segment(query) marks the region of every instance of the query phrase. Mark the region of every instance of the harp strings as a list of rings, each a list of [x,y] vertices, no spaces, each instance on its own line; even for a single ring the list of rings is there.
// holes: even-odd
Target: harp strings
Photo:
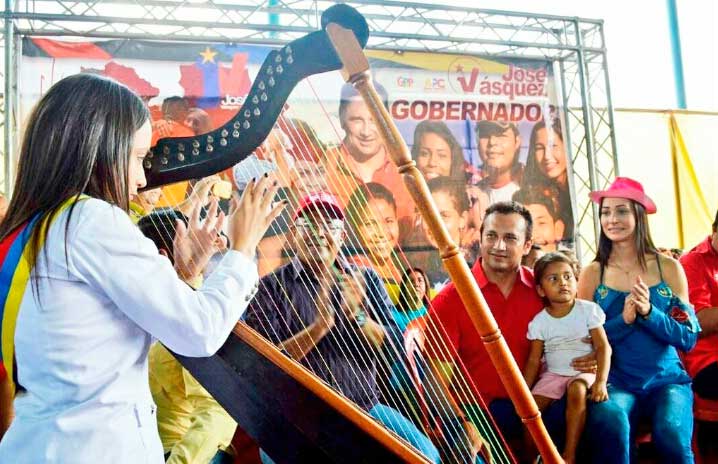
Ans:
[[[285,115],[284,120],[287,131],[282,132],[285,137],[277,136],[282,151],[277,156],[292,156],[288,152],[294,152],[293,161],[311,159],[318,160],[309,170],[305,170],[306,177],[299,176],[294,172],[281,169],[275,171],[278,180],[286,187],[290,202],[287,210],[296,206],[302,191],[309,192],[317,185],[327,184],[326,174],[321,171],[322,163],[341,155],[341,151],[318,142],[318,137],[301,124]],[[388,380],[391,376],[391,366],[398,361],[404,372],[411,372],[411,367],[407,364],[403,345],[396,346],[390,336],[385,338],[386,347],[375,349],[361,330],[357,333],[364,339],[359,343],[353,339],[343,340],[338,347],[341,355],[361,366],[367,359],[378,358],[376,364],[380,379]],[[480,433],[490,444],[496,462],[512,462],[510,455],[492,420],[485,412],[486,408],[479,396],[474,394],[477,390],[464,375],[465,367],[458,359],[453,378],[452,388],[459,403],[479,405],[476,424]],[[410,420],[421,416],[422,412],[412,399],[417,395],[418,385],[412,376],[409,392],[406,385],[399,392],[391,388],[383,388],[383,402],[397,410]],[[433,398],[440,397],[443,393],[436,389],[436,384],[419,379],[426,391],[426,399],[430,406],[429,414],[439,416],[439,423],[444,422],[450,435],[462,437],[463,429],[460,423],[441,419],[453,417],[454,413],[446,408],[446,403],[438,404]],[[427,340],[424,349],[429,357],[438,358],[438,351],[449,349],[444,340],[445,329],[431,321],[432,326],[423,332]],[[465,461],[470,454],[470,450],[464,440],[459,439],[452,443],[440,443],[451,458],[457,462]],[[293,230],[286,213],[279,216],[269,228],[275,236],[289,235]],[[298,309],[290,296],[274,276],[274,283],[282,289],[284,301],[298,322],[302,320]],[[348,183],[333,186],[342,190],[338,193],[348,198],[362,183],[357,180],[352,186]],[[347,224],[346,236],[352,243],[364,243],[354,224]],[[329,362],[318,352],[318,356],[325,370],[331,377],[325,380],[336,389],[337,379],[333,377]],[[270,325],[260,320],[263,330],[281,343],[280,334]],[[403,268],[410,268],[409,260],[400,246],[395,254]],[[371,218],[374,212],[369,208],[370,196],[360,207],[360,215]],[[327,119],[328,113],[310,80],[309,84]],[[300,283],[309,294],[315,291],[303,275]],[[362,248],[370,260],[376,260],[373,249]],[[338,147],[342,141],[338,129],[332,124]],[[271,258],[259,247],[257,257],[261,260]],[[288,321],[280,318],[286,333],[292,333]],[[189,198],[197,198],[196,185],[190,188]],[[280,311],[279,302],[271,301],[273,307],[266,310]],[[168,198],[169,205],[178,203],[179,198]],[[260,284],[265,291],[269,289],[266,281],[262,280]],[[421,422],[417,425],[426,435],[428,431]],[[321,318],[328,309],[325,305],[318,314]],[[368,389],[361,384],[363,394],[370,395]],[[325,271],[321,271],[321,278],[331,278]],[[279,165],[289,160],[274,160],[275,165]],[[166,228],[165,224],[156,223],[157,228]],[[374,289],[367,289],[367,297],[379,295],[369,295]],[[172,243],[165,243],[166,247],[171,250]],[[257,171],[253,177],[258,177],[262,174]],[[325,301],[320,299],[319,304],[327,305]],[[273,130],[269,137],[276,136]],[[374,224],[381,222],[374,218]],[[277,129],[282,130],[279,123]],[[396,188],[406,188],[402,185]]]

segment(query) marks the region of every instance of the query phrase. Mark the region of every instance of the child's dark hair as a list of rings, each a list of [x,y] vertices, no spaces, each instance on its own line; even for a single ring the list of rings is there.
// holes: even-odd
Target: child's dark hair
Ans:
[[[443,192],[444,193],[451,197],[454,207],[459,215],[469,210],[470,206],[468,195],[466,191],[466,186],[465,182],[457,180],[454,178],[447,176],[439,176],[428,181],[427,185],[431,193]]]
[[[568,264],[576,278],[576,262],[561,252],[549,252],[536,261],[534,265],[534,280],[536,285],[540,285],[542,279],[549,265],[558,262]]]

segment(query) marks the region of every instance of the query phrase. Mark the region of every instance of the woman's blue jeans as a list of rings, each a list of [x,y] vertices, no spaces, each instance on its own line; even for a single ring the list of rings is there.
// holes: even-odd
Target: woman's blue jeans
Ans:
[[[693,395],[690,384],[670,384],[642,394],[635,394],[609,384],[609,400],[601,403],[590,403],[585,431],[587,441],[591,448],[591,456],[594,463],[628,464],[636,460],[634,443],[637,425],[641,419],[649,419],[652,426],[652,440],[662,462],[674,464],[689,464],[695,462],[691,446],[693,431]]]

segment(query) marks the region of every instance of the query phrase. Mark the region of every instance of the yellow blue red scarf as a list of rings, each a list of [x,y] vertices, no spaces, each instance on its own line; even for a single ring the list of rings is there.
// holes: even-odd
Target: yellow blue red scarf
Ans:
[[[0,242],[0,335],[1,345],[0,358],[13,387],[15,383],[14,360],[14,338],[17,318],[23,297],[32,271],[31,258],[31,250],[28,244],[42,214],[38,213],[25,224],[19,227],[8,236]],[[44,244],[45,232],[61,213],[76,201],[76,196],[63,202],[53,215],[45,217],[38,232],[40,239],[40,249]],[[87,198],[83,196],[79,199]]]

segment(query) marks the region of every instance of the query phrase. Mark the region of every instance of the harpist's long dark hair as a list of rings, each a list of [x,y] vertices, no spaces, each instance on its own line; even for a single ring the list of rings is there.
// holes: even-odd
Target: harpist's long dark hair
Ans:
[[[149,113],[142,100],[128,88],[112,80],[94,74],[77,74],[63,79],[52,86],[35,107],[29,117],[21,146],[18,169],[12,197],[5,220],[0,225],[0,240],[4,239],[13,231],[37,215],[42,219],[52,215],[65,200],[84,194],[107,201],[127,211],[129,202],[128,173],[130,156],[135,133],[149,120]],[[41,238],[38,233],[33,233],[30,243],[31,249],[30,265],[34,265],[39,252]],[[73,210],[70,209],[65,227],[68,227]]]

